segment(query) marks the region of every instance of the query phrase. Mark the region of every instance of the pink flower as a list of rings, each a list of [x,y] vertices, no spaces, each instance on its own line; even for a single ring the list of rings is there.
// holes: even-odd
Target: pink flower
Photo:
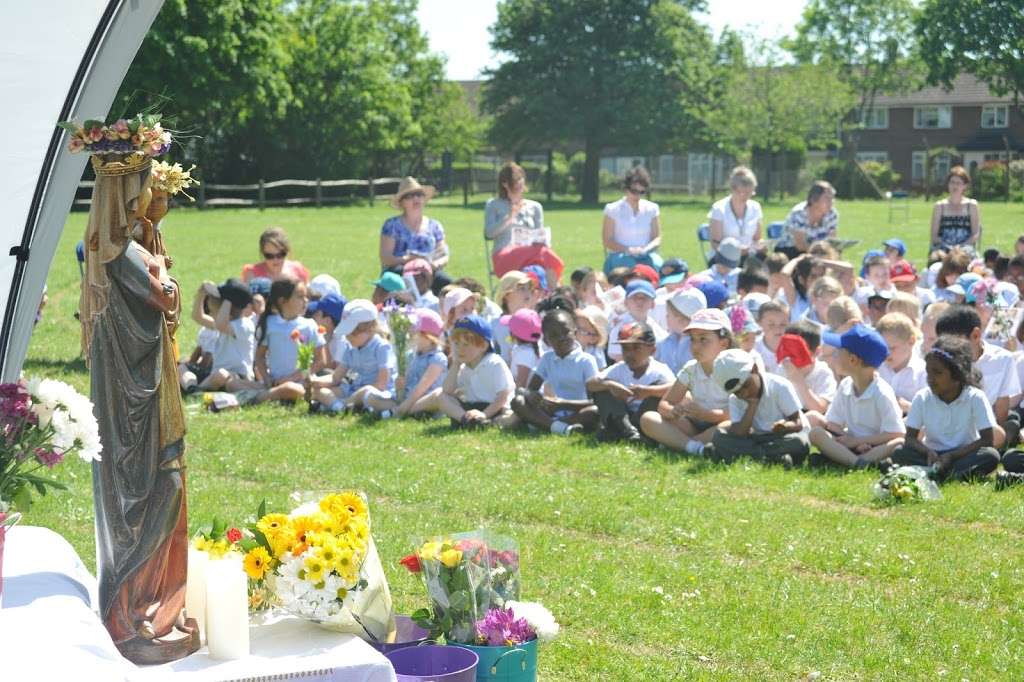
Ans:
[[[85,146],[85,142],[81,138],[77,137],[73,137],[69,143],[68,148],[71,153],[76,153],[82,150]]]
[[[96,142],[102,140],[104,136],[102,128],[98,127],[94,127],[87,131],[88,136],[91,141]]]
[[[47,467],[51,469],[58,464],[61,463],[64,457],[63,453],[53,450],[48,450],[44,448],[36,448],[35,453],[36,459]]]
[[[118,119],[113,125],[113,129],[119,133],[129,132],[129,128],[126,120],[122,119]]]

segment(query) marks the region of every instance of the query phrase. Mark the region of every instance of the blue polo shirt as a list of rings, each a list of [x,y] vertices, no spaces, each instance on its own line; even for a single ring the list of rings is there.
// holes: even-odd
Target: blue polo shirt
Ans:
[[[672,333],[657,343],[655,359],[667,365],[674,373],[678,373],[687,362],[693,358],[691,347],[691,337],[687,334],[680,334]]]
[[[593,356],[583,351],[579,344],[576,344],[572,351],[563,358],[558,356],[553,350],[545,352],[534,370],[534,374],[542,379],[551,386],[558,398],[565,400],[587,400],[586,382],[598,373],[597,365]]]
[[[345,346],[340,363],[347,368],[349,377],[354,377],[351,382],[354,389],[371,384],[375,381],[380,367],[387,367],[389,371],[389,378],[386,390],[393,391],[397,370],[397,365],[391,345],[378,335],[374,335],[369,341],[360,348],[354,348],[350,345]]]

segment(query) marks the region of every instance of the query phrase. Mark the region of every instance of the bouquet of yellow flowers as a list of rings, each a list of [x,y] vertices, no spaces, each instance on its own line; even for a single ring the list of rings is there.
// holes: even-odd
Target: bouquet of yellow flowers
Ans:
[[[184,190],[201,183],[191,176],[191,172],[196,168],[194,164],[186,171],[180,163],[169,164],[163,161],[157,161],[151,165],[151,185],[153,189],[163,191],[173,196],[180,193],[187,197],[193,203],[195,199]]]
[[[370,532],[370,521],[365,497],[356,490],[327,494],[318,500],[302,504],[289,514],[266,512],[265,505],[261,507],[258,520],[249,530],[252,537],[242,538],[241,545],[246,553],[242,564],[257,591],[265,585],[273,602],[293,614],[337,631],[354,634],[372,642],[384,642],[395,630],[391,596]]]

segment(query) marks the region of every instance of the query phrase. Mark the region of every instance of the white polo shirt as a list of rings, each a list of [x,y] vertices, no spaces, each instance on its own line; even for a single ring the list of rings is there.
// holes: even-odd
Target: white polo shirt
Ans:
[[[990,403],[982,390],[971,386],[965,386],[959,395],[952,403],[947,403],[934,395],[930,388],[923,389],[915,396],[906,420],[906,428],[924,429],[924,444],[939,453],[957,448],[977,440],[981,429],[995,427],[995,418]]]
[[[729,402],[729,394],[723,389],[705,371],[697,359],[690,359],[678,373],[676,378],[678,382],[687,386],[694,401],[703,408],[709,410],[725,410]]]
[[[835,376],[828,364],[820,360],[816,360],[813,368],[806,378],[808,388],[821,398],[827,401],[833,401],[837,390],[837,384]]]
[[[858,438],[876,435],[882,433],[906,433],[900,408],[894,391],[890,385],[876,377],[861,395],[856,395],[852,377],[846,377],[840,383],[834,398],[825,416],[827,422],[837,424],[844,427],[850,435]]]
[[[796,413],[802,424],[804,432],[808,430],[808,424],[801,411],[802,405],[794,387],[788,379],[772,374],[766,374],[762,376],[763,392],[753,419],[751,434],[762,434],[771,432],[774,423]],[[732,393],[729,397],[729,407],[730,419],[734,424],[739,422],[746,413],[748,404]]]
[[[742,217],[736,215],[731,204],[731,195],[713,203],[712,207],[708,214],[708,219],[721,221],[723,225],[723,238],[733,237],[739,241],[742,248],[750,248],[758,225],[762,220],[762,207],[757,201],[747,199],[746,207]]]
[[[999,398],[1004,397],[1012,398],[1022,392],[1018,378],[1016,364],[1012,353],[1002,348],[986,342],[983,346],[983,354],[974,364],[982,376],[982,388],[990,403],[994,404]]]
[[[660,209],[656,203],[643,199],[639,199],[638,210],[635,214],[625,198],[605,205],[604,215],[612,219],[614,224],[613,235],[614,240],[625,247],[640,247],[645,246],[651,241],[652,221],[660,215]]]
[[[912,356],[906,366],[898,372],[893,371],[885,362],[877,370],[879,377],[892,388],[897,398],[910,402],[919,391],[927,386],[927,377],[924,360],[919,357]]]
[[[768,348],[764,343],[763,336],[758,336],[754,349],[763,361],[766,371],[775,375],[784,376],[784,372],[777,360],[776,353]]]
[[[645,386],[651,386],[669,384],[673,381],[673,374],[667,365],[658,361],[652,356],[644,373],[639,377],[634,376],[633,372],[624,361],[618,362],[601,372],[602,378],[614,381],[628,388],[632,385]],[[630,399],[626,405],[632,411],[638,410],[643,402],[639,399]]]
[[[509,391],[505,405],[509,405],[513,396],[515,385],[511,372],[499,354],[492,352],[487,352],[474,368],[464,363],[460,368],[457,380],[457,389],[465,402],[475,402],[490,403],[494,401],[498,394],[503,391]]]

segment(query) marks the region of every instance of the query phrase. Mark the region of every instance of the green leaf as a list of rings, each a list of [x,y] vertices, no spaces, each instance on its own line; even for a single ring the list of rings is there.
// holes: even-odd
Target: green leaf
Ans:
[[[72,121],[64,121],[56,123],[59,127],[73,134],[77,132],[78,128],[78,125]]]
[[[272,554],[273,554],[273,550],[268,540],[264,534],[264,533],[254,527],[250,529],[253,533],[255,540]]]
[[[30,489],[26,486],[20,486],[15,492],[12,498],[13,506],[20,511],[27,512],[30,510],[32,502]]]
[[[103,127],[104,123],[100,120],[92,119],[87,119],[83,124],[84,129],[88,130],[95,127]]]
[[[457,610],[467,609],[470,603],[470,598],[468,592],[464,590],[459,590],[450,594],[450,600],[451,608]]]
[[[227,528],[227,523],[219,517],[214,516],[210,537],[217,540],[223,536]]]
[[[257,540],[253,538],[243,537],[237,544],[247,553],[256,548],[260,546],[260,544]]]
[[[266,515],[267,503],[265,497],[261,502],[258,508],[257,515],[257,520],[262,519]]]

